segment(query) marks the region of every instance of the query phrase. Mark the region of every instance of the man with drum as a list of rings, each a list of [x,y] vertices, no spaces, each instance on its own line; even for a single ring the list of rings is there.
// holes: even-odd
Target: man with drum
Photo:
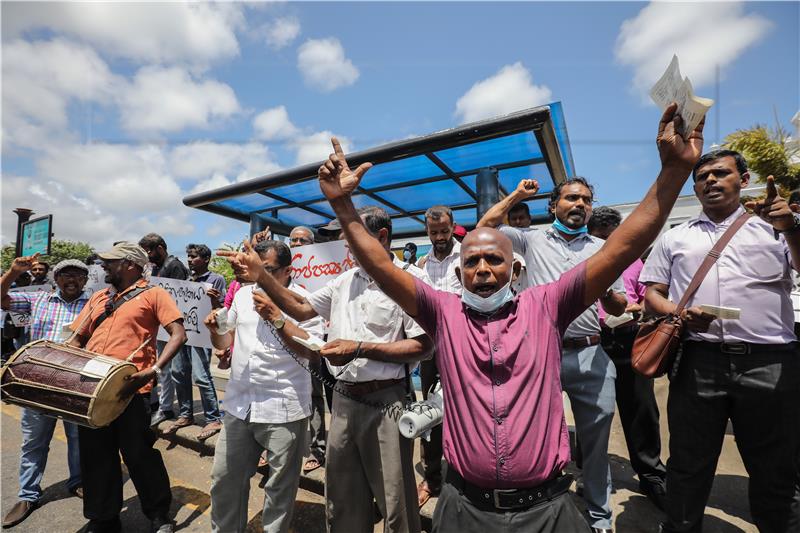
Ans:
[[[150,427],[148,404],[154,378],[162,379],[161,370],[174,356],[186,341],[182,314],[164,288],[149,286],[142,274],[149,257],[139,245],[123,241],[116,244],[110,251],[99,254],[110,288],[96,292],[71,327],[76,333],[70,344],[107,356],[133,362],[140,371],[128,377],[119,394],[120,401],[130,401],[122,414],[108,426],[100,429],[79,428],[81,459],[84,489],[84,514],[89,520],[85,533],[114,533],[122,530],[119,515],[123,501],[123,482],[119,459],[120,452],[138,494],[144,514],[152,521],[153,529],[159,533],[173,533],[174,527],[168,516],[171,500],[170,482],[160,452],[152,447],[156,439]],[[157,360],[156,337],[160,326],[166,330],[170,337]]]
[[[89,270],[82,262],[75,260],[63,260],[54,267],[54,277],[57,289],[53,291],[21,292],[9,292],[12,283],[23,273],[29,270],[36,262],[36,256],[16,258],[10,268],[0,280],[0,294],[2,310],[30,313],[31,340],[45,339],[55,341],[59,340],[64,327],[71,323],[90,298],[83,290]],[[22,440],[19,477],[20,489],[18,494],[19,500],[8,512],[1,523],[4,529],[23,522],[36,508],[42,495],[41,483],[46,465],[50,442],[53,435],[57,419],[24,407],[21,418]],[[69,477],[67,487],[70,493],[82,498],[80,462],[78,439],[78,429],[75,424],[64,421],[64,430],[67,437]]]

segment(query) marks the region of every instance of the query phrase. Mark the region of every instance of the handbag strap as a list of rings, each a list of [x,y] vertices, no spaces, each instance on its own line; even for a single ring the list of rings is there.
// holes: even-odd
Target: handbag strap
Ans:
[[[748,213],[744,213],[737,218],[718,240],[712,248],[707,254],[704,260],[691,280],[687,289],[680,301],[673,315],[679,315],[682,311],[689,300],[697,290],[706,276],[710,269],[720,256],[722,252],[734,235],[753,214]]]

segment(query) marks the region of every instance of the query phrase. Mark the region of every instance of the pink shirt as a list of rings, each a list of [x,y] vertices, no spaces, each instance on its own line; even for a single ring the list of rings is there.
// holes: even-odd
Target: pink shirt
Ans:
[[[549,479],[564,468],[570,459],[568,434],[564,417],[560,372],[561,340],[567,326],[588,307],[582,304],[585,284],[585,263],[581,263],[552,283],[529,288],[490,318],[466,308],[457,295],[434,289],[416,279],[418,314],[415,320],[434,338],[437,363],[442,381],[444,401],[443,443],[444,455],[449,464],[469,482],[483,488],[514,488],[535,486]]]

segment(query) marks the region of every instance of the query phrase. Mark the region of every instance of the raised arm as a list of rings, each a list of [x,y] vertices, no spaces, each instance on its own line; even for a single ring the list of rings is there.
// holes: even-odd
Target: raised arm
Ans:
[[[586,261],[586,285],[584,302],[587,306],[599,298],[633,261],[638,259],[659,233],[692,169],[702,153],[704,120],[699,125],[685,141],[678,132],[681,120],[676,112],[678,104],[672,103],[663,113],[659,126],[657,142],[662,168],[656,180],[640,203],[627,219],[614,231],[597,253]]]
[[[413,276],[394,265],[387,251],[375,237],[365,227],[352,202],[351,196],[365,173],[372,167],[371,163],[364,163],[354,171],[349,168],[341,146],[335,136],[332,140],[334,151],[319,169],[319,181],[321,190],[330,203],[340,223],[347,241],[360,266],[379,286],[387,295],[400,305],[406,313],[413,317],[417,315],[416,292]]]
[[[764,200],[748,202],[744,205],[768,223],[772,225],[775,230],[782,231],[789,249],[794,269],[800,272],[800,229],[795,220],[795,214],[800,212],[800,207],[796,204],[789,205],[787,201],[780,196],[774,181],[774,177],[770,175],[767,179],[767,194]]]
[[[39,254],[26,257],[18,257],[14,259],[9,269],[5,272],[0,280],[0,307],[6,311],[10,306],[10,298],[8,294],[12,284],[23,273],[29,270],[33,264],[37,261]]]
[[[515,190],[489,209],[484,215],[478,223],[476,227],[489,227],[494,228],[503,223],[512,207],[518,203],[527,200],[536,194],[539,189],[539,185],[536,180],[528,179],[522,179]]]

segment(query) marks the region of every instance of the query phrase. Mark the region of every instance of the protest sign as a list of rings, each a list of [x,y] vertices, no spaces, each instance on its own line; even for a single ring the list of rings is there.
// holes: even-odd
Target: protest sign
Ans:
[[[355,258],[351,254],[350,250],[345,241],[334,241],[332,242],[315,244],[292,248],[292,273],[293,281],[312,292],[320,288],[343,272],[356,266]]]
[[[10,311],[9,314],[15,327],[27,327],[30,323],[30,313],[24,312]],[[52,286],[48,284],[44,284],[40,285],[34,285],[22,287],[16,287],[9,290],[9,292],[31,292],[44,291],[49,292],[53,290]],[[2,318],[3,323],[5,318],[5,312]]]
[[[211,311],[211,302],[206,292],[212,285],[208,283],[202,283],[157,277],[150,277],[150,285],[160,287],[167,291],[176,303],[184,318],[184,325],[188,339],[186,344],[190,346],[212,348],[209,331],[202,323]],[[164,329],[159,328],[158,340],[167,341],[170,337]]]

